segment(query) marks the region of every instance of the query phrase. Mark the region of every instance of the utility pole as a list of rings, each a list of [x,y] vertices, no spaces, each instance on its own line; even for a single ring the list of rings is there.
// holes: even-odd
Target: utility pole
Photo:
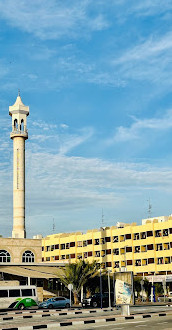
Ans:
[[[152,204],[150,202],[150,197],[148,200],[148,218],[151,218],[152,214]]]

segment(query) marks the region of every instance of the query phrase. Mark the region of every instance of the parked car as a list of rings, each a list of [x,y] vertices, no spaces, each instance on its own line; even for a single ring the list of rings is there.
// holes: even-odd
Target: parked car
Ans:
[[[64,297],[53,297],[55,298],[51,298],[45,301],[44,301],[38,305],[38,308],[49,308],[47,309],[56,308],[66,308],[64,307],[69,308],[70,306],[70,300]]]
[[[93,308],[100,307],[101,305],[101,295],[100,293],[96,293],[94,294],[88,298],[83,299],[82,303],[82,307],[95,307]],[[105,306],[108,307],[109,305],[109,294],[107,293],[103,293],[102,296],[102,306],[105,307]],[[111,293],[111,304],[112,306],[116,305],[114,303],[114,293]]]

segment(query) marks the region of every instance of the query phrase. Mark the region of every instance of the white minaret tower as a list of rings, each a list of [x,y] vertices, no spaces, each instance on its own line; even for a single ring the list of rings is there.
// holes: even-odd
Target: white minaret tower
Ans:
[[[13,141],[13,225],[12,238],[26,238],[25,221],[25,140],[28,139],[27,122],[27,117],[29,114],[29,107],[24,105],[22,101],[20,95],[19,91],[16,101],[13,105],[9,107],[9,114],[12,118],[12,131],[10,137]]]

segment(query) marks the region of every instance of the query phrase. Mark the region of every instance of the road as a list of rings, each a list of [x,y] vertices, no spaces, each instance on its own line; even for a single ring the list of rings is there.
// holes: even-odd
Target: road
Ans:
[[[85,329],[89,330],[94,329],[127,329],[139,329],[148,327],[150,329],[172,329],[172,307],[160,306],[146,306],[142,307],[131,307],[131,314],[135,316],[130,320],[120,316],[120,310],[116,310],[110,311],[106,309],[106,311],[101,311],[100,309],[94,310],[74,310],[70,311],[66,310],[59,311],[53,310],[48,311],[44,310],[16,312],[21,314],[15,314],[14,310],[6,315],[0,315],[0,329],[7,329],[13,328],[26,329],[30,325],[29,329],[33,329],[33,325],[47,325],[48,323],[48,328],[57,328],[57,322],[59,327],[60,322],[66,323],[71,322],[71,324],[76,323],[67,327],[70,329]],[[84,325],[80,323],[89,322],[90,320],[94,322],[95,319],[96,323]],[[150,315],[151,312],[152,317],[144,318],[142,314]],[[110,318],[115,320],[114,321],[106,320]]]

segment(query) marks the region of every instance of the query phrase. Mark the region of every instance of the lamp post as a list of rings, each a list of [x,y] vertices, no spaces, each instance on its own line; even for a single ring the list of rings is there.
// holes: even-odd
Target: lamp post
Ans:
[[[102,283],[101,270],[101,265],[100,267],[100,292],[101,306],[101,310],[102,308]]]
[[[109,297],[109,308],[111,308],[111,294],[110,281],[110,270],[108,270],[108,283]]]

